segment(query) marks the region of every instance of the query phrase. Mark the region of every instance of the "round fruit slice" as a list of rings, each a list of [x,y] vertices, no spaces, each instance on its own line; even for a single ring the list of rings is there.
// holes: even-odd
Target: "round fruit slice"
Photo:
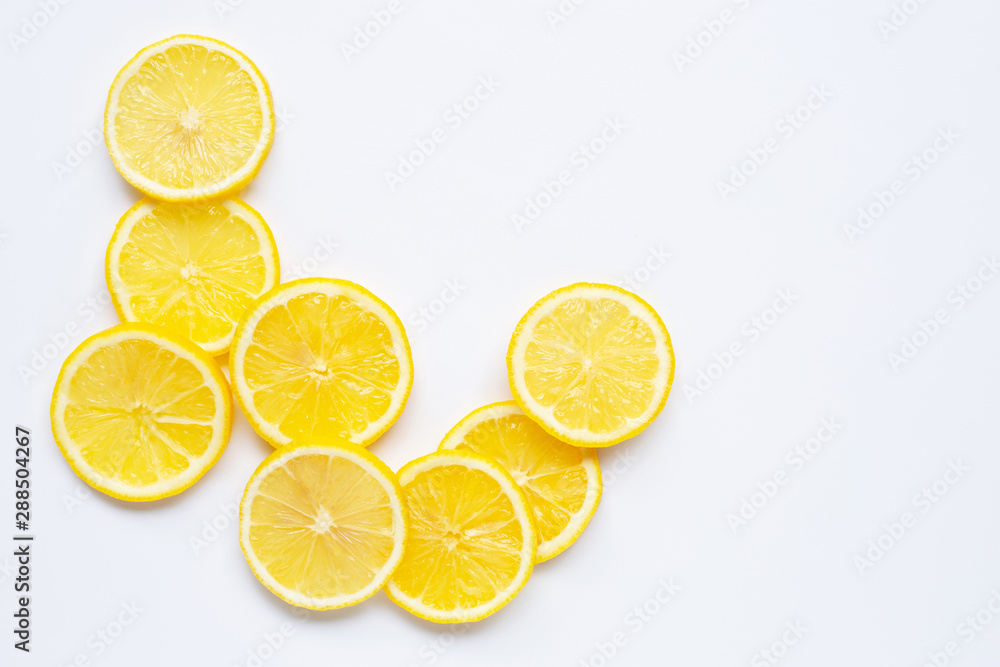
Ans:
[[[410,539],[402,562],[386,586],[387,595],[404,609],[424,619],[441,623],[455,623],[479,620],[494,613],[508,603],[523,587],[530,575],[535,558],[538,535],[527,499],[512,477],[495,462],[471,451],[440,451],[407,463],[398,473],[410,519]]]
[[[122,500],[149,501],[177,494],[192,485],[217,461],[229,439],[232,423],[232,404],[225,378],[214,360],[190,342],[178,339],[148,325],[122,324],[88,338],[67,358],[58,377],[50,406],[53,437],[73,470],[95,489]]]
[[[338,436],[365,447],[390,427],[402,411],[412,386],[413,368],[409,345],[400,319],[386,304],[360,285],[341,279],[309,278],[280,285],[253,304],[237,328],[230,354],[230,374],[236,399],[254,429],[273,446],[283,446],[295,438]]]
[[[274,133],[274,116],[270,92],[262,74],[245,55],[221,41],[194,35],[178,35],[145,47],[117,75],[110,89],[105,114],[105,139],[113,164],[127,181],[148,195],[167,201],[185,201],[222,196],[244,187],[258,171],[271,146]]]
[[[335,609],[366,600],[384,585],[403,557],[408,527],[400,486],[391,470],[374,455],[338,437],[322,441],[302,440],[274,452],[258,467],[248,483],[240,508],[240,544],[253,573],[269,590],[290,604],[317,610]]]
[[[512,476],[525,493],[533,509],[540,540],[537,552],[537,562],[548,560],[568,548],[581,534],[596,511],[602,492],[601,474],[595,450],[577,447],[555,439],[524,414],[514,401],[494,403],[475,410],[460,421],[445,437],[438,450],[474,451],[496,461]]]
[[[238,199],[202,204],[178,204],[145,199],[134,206],[121,218],[108,247],[106,258],[106,278],[115,308],[123,321],[151,323],[197,344],[209,354],[218,355],[228,350],[237,323],[253,301],[276,285],[279,277],[277,250],[270,230],[257,212]]]
[[[672,383],[674,371],[674,355],[669,334],[658,314],[638,296],[615,286],[589,283],[578,283],[557,290],[539,300],[518,323],[511,340],[507,356],[508,378],[514,398],[525,413],[556,438],[581,447],[609,446],[640,433],[662,410]]]

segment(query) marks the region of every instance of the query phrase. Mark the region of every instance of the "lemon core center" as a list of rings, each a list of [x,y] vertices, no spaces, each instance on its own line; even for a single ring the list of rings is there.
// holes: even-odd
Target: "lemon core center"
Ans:
[[[203,127],[203,122],[199,111],[189,106],[186,110],[179,114],[177,123],[182,133],[189,135],[195,135],[200,133]]]
[[[314,523],[311,527],[313,531],[319,534],[327,532],[330,528],[334,526],[334,522],[326,509],[321,508],[315,519]]]

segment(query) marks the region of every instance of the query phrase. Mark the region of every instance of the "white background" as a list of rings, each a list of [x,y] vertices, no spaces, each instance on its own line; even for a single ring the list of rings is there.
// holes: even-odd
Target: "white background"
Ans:
[[[12,557],[0,547],[3,665],[251,665],[283,623],[287,636],[264,665],[602,665],[599,644],[625,639],[608,665],[759,665],[791,621],[808,628],[779,665],[921,665],[953,640],[959,652],[948,664],[972,667],[1000,660],[1000,618],[970,634],[957,627],[1000,590],[1000,455],[997,448],[999,279],[958,308],[954,290],[1000,249],[996,188],[1000,4],[986,0],[929,0],[887,38],[878,27],[893,14],[893,0],[798,2],[791,0],[590,0],[553,29],[546,15],[559,1],[404,1],[389,25],[349,62],[340,49],[386,0],[328,3],[249,0],[222,14],[210,0],[67,2],[35,33],[23,23],[41,10],[36,0],[6,0],[0,18],[4,91],[0,231],[4,361],[0,402],[7,443],[0,460],[3,543],[13,534],[13,430],[18,423],[33,432],[33,653],[12,650]],[[270,450],[238,414],[229,448],[206,478],[175,499],[143,507],[87,493],[53,445],[47,410],[57,369],[76,343],[117,321],[112,307],[86,304],[106,297],[102,260],[114,224],[140,196],[115,172],[100,141],[91,151],[84,133],[100,129],[106,93],[117,70],[141,47],[181,31],[215,36],[246,52],[268,77],[283,125],[260,175],[242,195],[272,225],[284,270],[357,280],[388,302],[408,325],[416,365],[413,392],[401,420],[370,449],[394,468],[433,449],[451,425],[479,405],[509,398],[503,355],[515,322],[538,297],[569,282],[642,280],[635,290],[659,310],[673,337],[678,361],[673,393],[661,417],[640,437],[599,454],[607,476],[603,504],[577,545],[537,570],[523,592],[505,610],[457,635],[409,616],[381,594],[357,607],[301,618],[253,579],[221,507],[237,501],[252,470]],[[393,192],[383,175],[440,125],[448,140]],[[520,234],[510,218],[564,168],[574,182]],[[906,188],[884,215],[851,243],[844,229],[897,178]],[[737,532],[726,518],[779,470],[789,474],[787,483]],[[772,136],[779,149],[726,201],[717,185]],[[628,127],[586,171],[578,172],[572,156],[615,117]],[[940,308],[949,319],[907,364],[894,369],[888,358]],[[815,434],[823,417],[844,425],[811,461],[796,472],[785,454]],[[445,125],[443,114],[475,90],[482,75],[500,85],[459,128]],[[727,7],[733,20],[689,65],[679,69],[674,57]],[[915,182],[903,168],[947,127],[959,137]],[[775,126],[822,85],[833,96],[789,138]],[[906,511],[916,522],[869,568],[855,561]],[[772,304],[779,290],[791,290],[795,304],[755,341],[743,331]],[[913,498],[943,476],[952,460],[969,469],[927,512]],[[413,320],[451,281],[459,280],[462,294],[423,330]],[[109,646],[95,638],[133,601],[143,611]],[[709,365],[736,341],[746,350],[721,374]],[[649,602],[670,578],[681,589],[668,604]],[[698,397],[684,392],[709,370],[718,378]],[[643,268],[653,248],[671,255],[658,271]],[[193,545],[214,519],[223,529],[198,550]],[[638,623],[634,606],[659,610]]]

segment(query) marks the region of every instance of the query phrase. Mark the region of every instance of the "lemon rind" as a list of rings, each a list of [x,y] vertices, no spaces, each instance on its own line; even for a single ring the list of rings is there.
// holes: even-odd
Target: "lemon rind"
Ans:
[[[440,610],[430,607],[419,600],[400,591],[391,577],[383,588],[390,599],[405,610],[422,619],[442,624],[478,621],[495,613],[508,604],[523,588],[530,577],[536,559],[538,534],[533,511],[526,496],[509,473],[491,459],[473,452],[448,450],[435,452],[409,462],[398,471],[397,475],[401,488],[413,480],[416,475],[432,468],[447,465],[461,465],[484,472],[497,481],[510,500],[521,522],[522,534],[521,562],[517,573],[503,593],[489,602],[467,609]]]
[[[661,318],[651,306],[639,296],[613,285],[580,282],[555,290],[536,302],[521,319],[515,329],[508,348],[507,359],[508,379],[514,399],[524,412],[545,430],[558,439],[577,446],[594,448],[611,446],[636,435],[645,429],[661,412],[669,395],[674,376],[675,360],[671,338]],[[656,353],[659,359],[668,361],[659,368],[654,384],[654,397],[642,414],[627,421],[624,426],[614,431],[597,433],[584,429],[567,429],[554,418],[552,409],[540,405],[530,394],[523,380],[524,370],[523,354],[531,338],[526,333],[533,330],[540,318],[550,313],[562,303],[571,298],[613,298],[627,307],[630,313],[640,319],[650,327],[656,340]]]
[[[348,280],[329,278],[306,278],[279,285],[258,299],[245,313],[236,329],[230,349],[229,364],[231,383],[236,401],[256,432],[275,448],[286,446],[292,439],[263,419],[254,406],[251,393],[246,385],[243,361],[256,326],[267,311],[301,294],[317,292],[330,296],[343,295],[354,299],[364,308],[380,317],[392,335],[394,353],[399,362],[400,378],[387,411],[380,419],[373,422],[362,432],[354,435],[350,441],[365,448],[391,427],[402,413],[412,388],[413,378],[413,364],[411,350],[402,322],[390,306],[364,287]]]
[[[50,419],[54,438],[65,459],[76,474],[91,487],[114,498],[129,501],[153,501],[178,494],[193,485],[218,461],[228,442],[231,432],[233,416],[232,400],[225,377],[216,362],[202,350],[188,341],[174,337],[153,326],[139,323],[126,323],[117,325],[87,338],[68,356],[57,378],[50,407]],[[215,417],[213,421],[213,439],[202,456],[192,460],[192,464],[183,474],[143,487],[133,487],[105,477],[96,472],[70,445],[73,441],[64,424],[63,417],[67,402],[66,390],[68,381],[80,367],[98,348],[132,338],[141,338],[166,348],[178,356],[190,362],[201,371],[206,384],[212,392],[215,402]]]
[[[119,263],[121,250],[128,241],[136,223],[158,206],[176,202],[164,202],[146,197],[135,204],[120,218],[108,246],[105,256],[105,277],[115,310],[122,322],[143,322],[131,309],[129,289],[120,276]],[[237,197],[212,203],[224,206],[231,214],[244,220],[257,235],[261,249],[260,255],[265,264],[265,277],[263,286],[255,298],[267,293],[278,284],[280,277],[280,263],[275,240],[269,227],[259,212]],[[220,356],[228,351],[239,320],[233,322],[228,335],[203,343],[193,342],[211,356]]]
[[[549,540],[540,540],[537,551],[536,563],[546,562],[563,552],[577,540],[592,519],[599,505],[603,488],[602,476],[596,452],[590,448],[579,448],[584,452],[582,465],[587,475],[587,488],[582,505],[559,535]],[[453,451],[473,428],[486,420],[497,419],[516,414],[525,414],[513,399],[489,404],[472,411],[456,424],[445,436],[439,446],[439,450]]]
[[[144,47],[118,72],[109,91],[105,109],[104,124],[105,142],[116,170],[132,185],[147,195],[161,200],[179,202],[222,197],[236,192],[246,186],[258,173],[272,145],[275,131],[275,119],[271,92],[264,76],[253,62],[242,52],[223,42],[209,37],[187,34],[178,34]],[[118,112],[117,101],[125,84],[150,57],[178,45],[196,45],[219,51],[236,61],[252,80],[258,92],[259,105],[262,112],[262,131],[252,154],[244,164],[226,178],[209,185],[186,188],[178,188],[163,185],[127,167],[127,161],[122,154],[112,129]]]
[[[359,603],[371,597],[383,587],[403,558],[409,531],[409,517],[406,511],[401,487],[393,471],[374,455],[363,448],[340,438],[319,438],[295,443],[278,449],[267,457],[257,468],[248,482],[241,500],[239,514],[240,545],[245,559],[254,575],[268,590],[289,604],[317,611],[337,609]],[[303,449],[332,452],[355,463],[381,482],[389,497],[395,525],[399,527],[394,537],[393,552],[375,578],[364,588],[353,594],[345,594],[328,598],[312,598],[291,589],[277,582],[257,557],[250,545],[250,523],[249,516],[251,501],[256,496],[261,482],[267,475],[290,459],[303,453]]]

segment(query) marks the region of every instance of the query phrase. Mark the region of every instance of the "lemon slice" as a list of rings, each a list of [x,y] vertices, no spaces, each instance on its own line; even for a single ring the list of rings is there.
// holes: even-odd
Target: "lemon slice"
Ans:
[[[177,35],[143,48],[117,75],[110,89],[105,112],[105,139],[113,163],[125,179],[146,194],[162,200],[183,201],[222,196],[244,187],[255,176],[268,152],[274,136],[274,116],[270,92],[262,74],[245,55],[221,41],[194,35]]]
[[[410,519],[410,538],[402,561],[386,586],[386,593],[395,602],[416,616],[439,623],[455,623],[479,620],[494,613],[508,603],[521,589],[529,578],[536,555],[537,531],[527,499],[512,477],[496,463],[478,454],[464,451],[440,451],[407,463],[398,473]]]
[[[115,307],[122,321],[140,321],[160,326],[173,334],[189,339],[210,354],[222,354],[228,349],[237,323],[254,300],[275,286],[279,275],[277,252],[272,234],[261,216],[244,202],[235,199],[203,204],[178,204],[145,199],[134,206],[121,218],[108,247],[105,264],[107,283]]]
[[[410,349],[402,324],[392,309],[366,289],[354,283],[339,279],[308,278],[281,285],[251,305],[236,331],[230,354],[230,374],[236,399],[253,428],[276,448],[294,439],[335,435],[366,447],[392,425],[402,411],[412,385],[413,370]]]
[[[229,438],[232,422],[232,404],[225,378],[215,361],[190,342],[175,338],[144,324],[121,324],[88,338],[67,358],[58,377],[51,402],[51,420],[54,439],[75,473],[94,488],[122,500],[149,501],[177,494],[196,482],[219,458]]]
[[[475,410],[460,421],[445,437],[438,450],[473,451],[493,459],[508,471],[525,493],[533,509],[540,540],[536,562],[548,560],[568,548],[581,534],[596,511],[601,496],[602,482],[598,460],[594,450],[577,447],[555,439],[524,414],[514,401],[494,403]]]
[[[674,355],[668,331],[654,309],[636,295],[611,285],[578,283],[554,291],[537,302],[518,323],[511,340],[507,356],[508,378],[514,398],[523,411],[557,439],[579,446],[598,447],[609,446],[637,434],[647,427],[663,408],[673,380]]]
[[[240,506],[240,544],[253,573],[269,590],[291,604],[317,610],[338,608],[364,601],[382,587],[402,559],[406,542],[408,520],[403,506],[401,489],[392,471],[371,453],[338,437],[321,441],[299,441],[272,453],[257,469],[249,481]]]

